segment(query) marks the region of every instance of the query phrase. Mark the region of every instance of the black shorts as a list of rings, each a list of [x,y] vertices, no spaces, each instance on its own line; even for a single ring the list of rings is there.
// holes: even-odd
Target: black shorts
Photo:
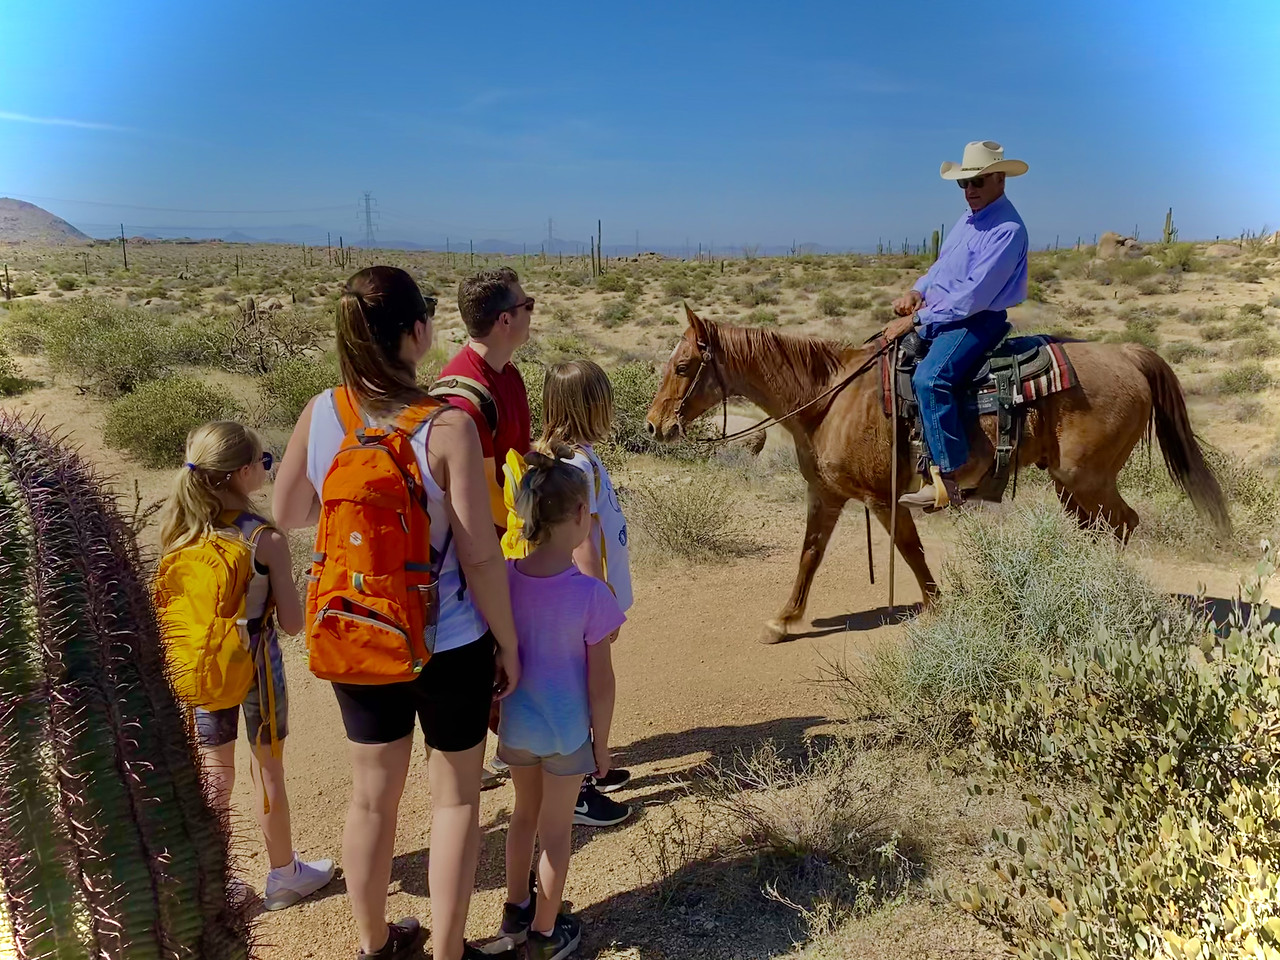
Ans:
[[[337,698],[348,741],[364,744],[385,744],[395,742],[413,733],[415,716],[421,724],[427,745],[433,749],[448,752],[466,751],[483,742],[487,734],[496,671],[495,642],[491,632],[462,647],[434,654],[416,680],[399,683],[375,685],[332,684]]]

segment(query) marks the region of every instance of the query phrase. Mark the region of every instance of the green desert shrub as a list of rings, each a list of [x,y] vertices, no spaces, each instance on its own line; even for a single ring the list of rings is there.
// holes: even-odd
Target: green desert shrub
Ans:
[[[1188,360],[1201,358],[1206,355],[1205,347],[1186,341],[1174,341],[1166,346],[1163,350],[1163,354],[1168,361],[1175,364],[1182,363]]]
[[[214,420],[244,418],[244,411],[226,390],[193,377],[177,376],[150,381],[111,404],[106,417],[104,438],[109,445],[129,453],[145,466],[154,468],[177,467],[183,462],[187,434],[195,426]]]
[[[820,314],[827,316],[841,316],[845,311],[846,305],[842,297],[827,289],[818,295],[815,305]]]
[[[978,704],[972,714],[973,738],[964,764],[985,771],[990,781],[1037,785],[1025,793],[1025,829],[996,831],[994,856],[977,881],[943,891],[954,904],[1001,933],[1020,957],[1158,957],[1196,960],[1280,956],[1280,931],[1274,893],[1280,882],[1280,781],[1276,779],[1274,731],[1280,727],[1280,637],[1269,606],[1261,600],[1262,583],[1275,569],[1275,549],[1269,549],[1255,579],[1242,590],[1245,601],[1219,630],[1193,613],[1172,613],[1150,628],[1100,630],[1089,644],[1064,650],[1033,683],[1023,683],[1003,697]]]
[[[614,272],[610,272],[597,277],[595,287],[602,292],[620,293],[627,289],[627,281],[625,276],[619,273]]]
[[[59,291],[73,291],[79,288],[80,284],[78,278],[72,275],[63,275],[56,280],[56,286]]]
[[[1025,683],[1035,683],[1049,663],[1071,650],[1086,648],[1101,629],[1140,631],[1170,609],[1168,601],[1130,566],[1111,536],[1082,528],[1047,496],[1021,506],[1003,518],[976,512],[959,519],[955,546],[943,568],[944,593],[931,608],[907,623],[905,641],[880,644],[858,664],[837,670],[841,697],[857,716],[874,717],[881,733],[892,739],[901,737],[944,750],[970,733],[969,716],[976,704],[1002,699]]]
[[[1266,389],[1274,383],[1274,376],[1258,362],[1245,362],[1220,374],[1214,381],[1214,386],[1218,393],[1231,395],[1247,393],[1255,393]]]
[[[325,390],[340,384],[342,379],[336,353],[327,353],[320,356],[285,361],[258,379],[258,392],[265,416],[272,422],[287,425],[295,423],[310,399]]]
[[[79,388],[103,397],[116,397],[134,390],[140,384],[167,375],[170,362],[168,331],[144,311],[97,298],[77,298],[67,304],[49,307],[40,325],[43,331],[43,348],[54,374],[71,379]]]
[[[4,349],[0,346],[0,396],[12,396],[22,392],[31,386],[31,382],[24,377],[17,363]]]
[[[1040,302],[1046,302],[1047,296],[1043,284],[1037,281],[1032,280],[1028,281],[1027,299],[1031,301]]]
[[[12,280],[12,288],[13,292],[16,297],[25,297],[34,296],[38,291],[38,286],[33,278],[29,276],[24,276],[19,278]]]
[[[629,321],[634,318],[634,309],[631,303],[625,300],[613,300],[606,303],[597,311],[596,318],[597,322],[606,329],[612,329]]]
[[[761,307],[750,311],[742,317],[740,322],[745,326],[778,326],[779,316],[777,311]]]

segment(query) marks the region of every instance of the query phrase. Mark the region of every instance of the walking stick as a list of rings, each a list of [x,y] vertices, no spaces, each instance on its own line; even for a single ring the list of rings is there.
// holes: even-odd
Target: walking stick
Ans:
[[[895,340],[889,354],[890,374],[891,445],[890,543],[888,567],[888,605],[891,616],[895,608],[894,599],[894,574],[896,545],[898,470],[898,426],[897,393],[897,363],[899,342]]]

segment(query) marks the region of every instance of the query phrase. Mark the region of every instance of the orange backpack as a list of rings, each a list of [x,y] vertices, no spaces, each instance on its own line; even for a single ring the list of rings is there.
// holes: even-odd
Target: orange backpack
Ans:
[[[411,440],[448,404],[430,401],[405,408],[386,428],[366,424],[346,387],[333,390],[334,405],[346,435],[324,479],[320,493],[321,508],[306,603],[309,668],[320,679],[352,684],[383,684],[411,680],[419,674],[434,650],[439,607],[439,573],[449,543],[438,559],[432,556],[426,487]]]

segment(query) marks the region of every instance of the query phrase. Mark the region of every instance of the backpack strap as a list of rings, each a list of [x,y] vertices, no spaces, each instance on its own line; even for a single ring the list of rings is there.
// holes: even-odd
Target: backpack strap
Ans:
[[[496,434],[499,420],[496,402],[487,387],[477,380],[463,376],[450,375],[439,379],[432,384],[428,391],[429,396],[439,398],[457,396],[469,400],[476,405],[484,418],[491,434]]]
[[[354,397],[348,387],[344,385],[332,389],[331,398],[335,415],[339,421],[344,433],[352,433],[367,423],[360,411]]]
[[[594,485],[595,500],[597,509],[594,515],[600,527],[600,541],[599,548],[605,585],[613,592],[613,587],[608,583],[607,541],[600,518],[599,508],[602,485],[600,473],[603,468],[597,462],[592,451],[588,450],[585,446],[575,445],[575,449],[585,456],[591,469]]]

